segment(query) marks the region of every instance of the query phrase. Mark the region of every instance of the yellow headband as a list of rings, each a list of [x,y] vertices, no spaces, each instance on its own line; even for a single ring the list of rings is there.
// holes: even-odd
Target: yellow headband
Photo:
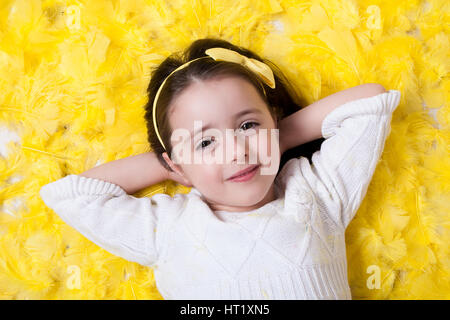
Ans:
[[[153,107],[153,122],[157,136],[164,149],[166,148],[160,136],[157,128],[156,117],[156,107],[158,98],[161,91],[166,81],[173,73],[186,67],[191,63],[199,59],[211,57],[217,61],[227,61],[241,64],[257,74],[261,78],[263,82],[267,84],[270,88],[275,89],[275,82],[272,70],[269,66],[262,62],[253,58],[249,58],[233,50],[228,49],[219,47],[215,47],[206,50],[205,52],[208,56],[197,58],[186,63],[182,65],[170,73],[163,82],[159,88],[154,100]],[[263,86],[264,94],[266,94],[265,91]]]

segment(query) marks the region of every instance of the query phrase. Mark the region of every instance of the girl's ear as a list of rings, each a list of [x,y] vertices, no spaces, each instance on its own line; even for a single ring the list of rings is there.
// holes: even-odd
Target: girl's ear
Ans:
[[[169,172],[169,179],[175,181],[188,187],[192,187],[193,186],[190,181],[186,178],[182,171],[173,162],[168,156],[167,152],[164,152],[162,155],[164,159],[169,166],[173,171],[174,172]]]

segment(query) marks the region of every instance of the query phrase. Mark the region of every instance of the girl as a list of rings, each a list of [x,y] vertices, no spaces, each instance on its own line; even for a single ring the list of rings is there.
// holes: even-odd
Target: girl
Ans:
[[[157,288],[165,299],[352,299],[347,277],[345,231],[364,197],[389,133],[392,114],[400,101],[400,92],[396,90],[385,91],[380,84],[365,84],[336,93],[299,110],[295,105],[295,92],[275,66],[250,51],[222,40],[209,38],[195,41],[181,58],[170,57],[154,70],[148,90],[149,97],[146,116],[151,152],[103,164],[78,175],[72,174],[44,186],[40,190],[41,197],[63,220],[99,246],[118,256],[154,268]],[[169,178],[192,188],[188,194],[156,194],[151,197],[136,198],[130,194]],[[304,156],[285,158],[279,157],[302,144],[324,138],[320,149],[313,153],[310,161]],[[249,138],[249,143],[242,143],[242,138]],[[231,128],[235,135],[224,133]],[[200,162],[187,160],[200,158]]]

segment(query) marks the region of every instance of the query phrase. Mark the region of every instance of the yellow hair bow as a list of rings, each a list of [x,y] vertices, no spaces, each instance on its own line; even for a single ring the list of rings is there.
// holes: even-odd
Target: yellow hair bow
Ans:
[[[275,82],[273,73],[270,67],[266,64],[258,60],[251,58],[249,58],[233,50],[219,47],[216,47],[205,50],[205,53],[210,57],[217,61],[227,61],[240,64],[246,67],[258,75],[263,82],[273,89],[275,88]],[[161,91],[166,81],[173,73],[186,67],[191,63],[199,59],[206,58],[204,55],[203,57],[197,58],[187,62],[174,70],[167,76],[159,88],[155,97],[153,105],[153,122],[156,134],[162,146],[167,150],[162,140],[157,128],[156,117],[156,105]],[[264,94],[265,92],[264,88],[263,86]]]
[[[217,61],[225,61],[234,62],[242,65],[248,68],[260,76],[260,77],[267,85],[273,89],[275,88],[275,82],[272,70],[268,65],[258,60],[251,58],[249,58],[235,51],[219,47],[214,48],[206,49],[205,53],[210,56]]]

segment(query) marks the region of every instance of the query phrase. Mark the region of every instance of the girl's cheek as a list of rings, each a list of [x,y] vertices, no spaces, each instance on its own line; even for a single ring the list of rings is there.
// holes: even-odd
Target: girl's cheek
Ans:
[[[201,156],[203,165],[207,166],[215,164],[220,164],[222,160],[220,159],[222,158],[215,158],[221,154],[217,151],[217,147],[211,147],[208,149],[207,147],[203,152],[199,152],[198,155]]]
[[[271,152],[272,156],[277,156],[278,153],[279,155],[280,148],[279,129],[270,129],[270,141],[269,146],[270,144]]]
[[[270,156],[272,152],[272,148],[271,143],[272,140],[271,135],[271,130],[269,129],[260,129],[258,132],[258,144],[257,146],[259,155],[262,156]]]
[[[222,172],[218,165],[203,165],[198,167],[195,173],[195,177],[204,188],[211,188],[212,185],[216,183],[220,183],[222,180]]]
[[[264,168],[261,170],[261,174],[267,175],[271,175],[276,174],[281,156],[279,146],[279,136],[278,129],[261,129],[259,136],[259,158],[260,162]]]

